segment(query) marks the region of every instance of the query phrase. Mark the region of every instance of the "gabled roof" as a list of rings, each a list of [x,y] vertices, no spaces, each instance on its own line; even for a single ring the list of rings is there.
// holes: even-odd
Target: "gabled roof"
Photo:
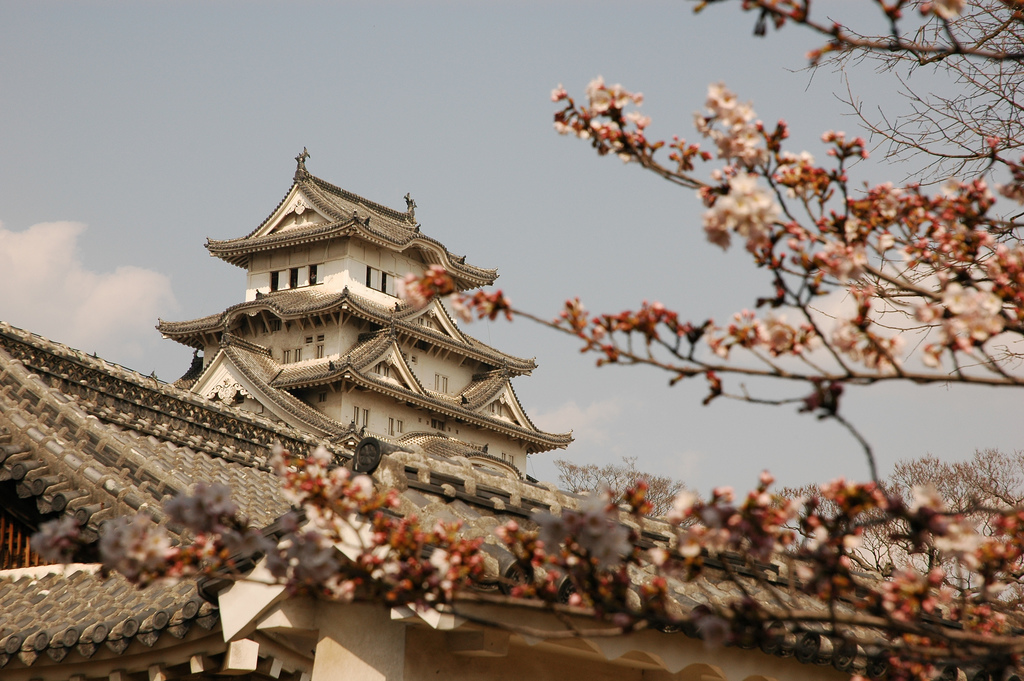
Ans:
[[[474,375],[471,382],[459,395],[468,409],[476,410],[488,404],[509,382],[509,374],[501,369]]]
[[[376,332],[361,334],[356,343],[336,360],[328,358],[306,361],[282,366],[280,373],[273,380],[273,386],[291,389],[321,384],[336,380],[343,367],[350,365],[356,367],[361,371],[369,370],[384,361],[396,375],[381,377],[385,381],[393,381],[398,385],[421,394],[426,394],[426,389],[409,367],[395,341],[395,335],[388,329],[383,329]]]
[[[300,166],[288,192],[268,218],[246,236],[227,240],[209,240],[206,246],[211,254],[237,266],[248,267],[249,254],[295,245],[352,236],[397,252],[416,251],[425,263],[442,265],[454,278],[459,289],[464,290],[493,283],[498,276],[496,269],[486,269],[466,264],[464,256],[456,256],[438,241],[422,234],[416,221],[412,201],[407,212],[400,212],[374,202],[313,176]],[[298,209],[303,213],[307,206],[316,212],[318,219],[307,224],[287,229],[279,229],[283,219]]]
[[[522,409],[514,395],[507,372],[496,378],[491,372],[475,378],[462,394],[446,395],[425,389],[418,380],[401,382],[380,376],[372,369],[383,357],[390,356],[400,363],[402,374],[412,375],[389,328],[360,338],[349,352],[337,359],[327,358],[282,365],[253,343],[236,343],[232,334],[223,334],[221,349],[192,389],[201,390],[210,387],[204,377],[210,376],[222,366],[229,363],[235,376],[246,389],[259,395],[262,402],[288,423],[299,422],[314,431],[336,439],[348,433],[348,428],[291,395],[289,390],[329,384],[344,380],[385,395],[528,442],[541,451],[567,446],[572,440],[571,433],[555,434],[540,431],[523,413],[520,423],[511,422],[477,410],[481,394],[492,396],[503,389],[512,396],[520,414]],[[468,395],[474,395],[475,401],[471,404]],[[220,379],[212,378],[212,384]]]
[[[229,376],[276,416],[292,427],[309,430],[323,437],[335,439],[347,432],[344,425],[330,418],[284,390],[277,389],[272,383],[282,371],[282,366],[274,360],[266,349],[224,333],[219,351],[196,381],[192,389],[199,394],[209,393],[224,376]]]
[[[200,350],[205,346],[204,336],[217,335],[231,331],[244,316],[254,316],[263,310],[283,320],[294,320],[316,315],[328,315],[339,312],[349,313],[383,326],[394,326],[399,334],[414,340],[422,340],[496,367],[504,367],[515,375],[529,373],[538,366],[534,359],[521,358],[497,350],[459,330],[441,304],[436,301],[422,311],[400,303],[396,309],[391,309],[345,289],[340,293],[318,290],[316,286],[270,293],[255,300],[233,305],[221,313],[181,322],[159,321],[157,328],[164,336]],[[454,332],[449,332],[449,324],[444,324],[445,332],[420,325],[418,319],[431,311],[437,319],[447,320]]]

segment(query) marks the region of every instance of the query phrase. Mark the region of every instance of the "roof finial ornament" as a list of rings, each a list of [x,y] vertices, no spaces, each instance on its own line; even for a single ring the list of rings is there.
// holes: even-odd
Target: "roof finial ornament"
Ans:
[[[297,164],[295,179],[299,179],[307,174],[307,171],[305,165],[305,160],[311,157],[306,147],[304,147],[302,152],[295,157]]]
[[[407,193],[404,198],[407,205],[407,211],[410,217],[413,221],[415,218],[415,212],[416,204],[415,200],[411,198],[411,193]]]

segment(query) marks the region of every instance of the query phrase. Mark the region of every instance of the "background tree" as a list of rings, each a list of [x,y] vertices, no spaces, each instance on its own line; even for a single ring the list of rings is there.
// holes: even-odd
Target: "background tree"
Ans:
[[[661,516],[668,512],[676,496],[686,488],[683,482],[667,476],[638,470],[636,456],[622,456],[622,464],[608,464],[601,466],[594,464],[578,464],[565,459],[556,459],[555,464],[559,472],[559,483],[562,488],[574,493],[598,493],[611,490],[615,499],[621,501],[625,492],[642,480],[647,484],[646,500],[651,504],[651,515]]]
[[[1024,452],[1005,453],[995,449],[975,450],[971,459],[946,463],[930,455],[899,460],[892,471],[879,485],[887,494],[909,507],[918,495],[933,492],[950,514],[960,516],[982,535],[991,536],[994,531],[991,521],[995,510],[1009,511],[1020,507],[1024,499]],[[971,583],[958,581],[956,560],[942,557],[941,553],[923,554],[916,552],[908,539],[912,530],[904,524],[877,512],[875,523],[866,522],[855,551],[850,554],[860,568],[885,576],[891,575],[894,570],[909,568],[927,571],[937,560],[941,561],[951,583],[956,588],[969,589]],[[782,497],[792,499],[818,499],[824,515],[834,515],[838,510],[834,504],[821,498],[821,488],[817,485],[805,485],[797,488],[785,487],[779,492]],[[1011,584],[1003,595],[1004,600],[1019,603],[1022,595],[1020,584]]]
[[[844,30],[865,43],[878,45],[895,42],[908,49],[882,50],[846,49],[833,56],[828,62],[842,70],[870,65],[896,76],[902,87],[902,113],[885,110],[866,111],[855,96],[850,102],[874,140],[878,142],[889,160],[907,163],[906,178],[939,182],[963,175],[984,175],[998,168],[992,161],[992,151],[1012,157],[1019,152],[1024,135],[1024,118],[1017,90],[1024,73],[1020,58],[995,59],[979,58],[975,53],[1010,56],[1019,54],[1022,41],[1018,3],[966,0],[956,3],[936,3],[940,21],[924,21],[901,35],[898,21],[889,25],[896,30],[884,35],[862,34],[849,27]],[[918,52],[911,45],[943,45],[953,49],[936,53]],[[932,76],[923,85],[915,82],[918,75]],[[921,8],[907,2],[905,12]],[[940,91],[928,91],[937,84]]]

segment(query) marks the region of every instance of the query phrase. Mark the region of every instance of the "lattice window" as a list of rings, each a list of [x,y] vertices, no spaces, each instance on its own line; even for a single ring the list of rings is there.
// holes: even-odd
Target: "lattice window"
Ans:
[[[29,541],[32,531],[29,527],[11,515],[4,509],[0,507],[0,570],[51,564],[51,561],[45,560],[30,550]]]

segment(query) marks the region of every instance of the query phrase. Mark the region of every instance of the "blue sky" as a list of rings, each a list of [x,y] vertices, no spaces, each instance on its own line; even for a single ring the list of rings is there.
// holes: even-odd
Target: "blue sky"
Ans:
[[[816,139],[826,128],[855,130],[856,124],[834,93],[846,90],[838,73],[803,71],[803,55],[816,41],[798,30],[752,39],[753,16],[714,6],[695,18],[686,2],[569,3],[83,2],[6,2],[0,12],[0,274],[5,277],[0,319],[169,380],[187,368],[190,352],[153,331],[157,318],[182,320],[220,311],[244,296],[243,271],[207,256],[203,242],[248,234],[288,190],[297,152],[308,146],[310,172],[378,202],[403,209],[403,194],[412,192],[424,231],[477,265],[500,268],[499,284],[520,307],[553,317],[564,298],[580,295],[591,310],[614,311],[657,299],[693,318],[723,320],[752,303],[764,279],[739,250],[725,253],[703,241],[698,198],[616,160],[597,158],[585,144],[554,134],[548,93],[560,82],[577,95],[596,74],[645,93],[652,135],[696,138],[691,115],[701,106],[708,83],[724,80],[768,122],[784,117],[793,127],[792,149],[822,154]],[[703,384],[667,387],[666,377],[645,370],[595,369],[570,340],[521,322],[471,325],[467,331],[512,353],[538,357],[539,371],[515,384],[521,399],[539,423],[552,430],[574,429],[578,440],[564,455],[575,461],[604,463],[635,454],[642,466],[682,478],[700,491],[724,482],[746,488],[768,467],[787,485],[868,473],[855,443],[839,427],[784,409],[722,403],[702,408]],[[943,458],[967,458],[976,447],[1019,447],[1014,394],[905,386],[849,393],[847,412],[874,442],[884,472],[896,459],[932,453]],[[898,84],[865,68],[848,73],[852,89],[872,103],[898,101]],[[535,456],[531,474],[554,479],[551,454]],[[864,169],[865,179],[902,179],[901,174],[877,165]],[[845,11],[853,3],[831,2],[825,8]]]

